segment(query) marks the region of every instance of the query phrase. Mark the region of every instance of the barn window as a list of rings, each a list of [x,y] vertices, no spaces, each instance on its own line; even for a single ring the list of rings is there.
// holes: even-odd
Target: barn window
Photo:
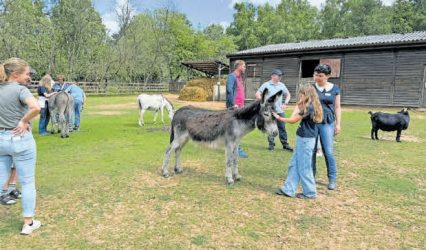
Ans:
[[[247,64],[246,75],[246,77],[260,77],[262,73],[262,65],[256,64]]]
[[[332,71],[330,77],[335,78],[336,78],[340,77],[341,61],[341,59],[327,58],[323,58],[325,59],[321,59],[320,62],[322,64],[327,64],[331,66]]]
[[[301,69],[302,73],[301,71],[302,78],[312,78],[315,67],[320,63],[320,60],[302,60]]]

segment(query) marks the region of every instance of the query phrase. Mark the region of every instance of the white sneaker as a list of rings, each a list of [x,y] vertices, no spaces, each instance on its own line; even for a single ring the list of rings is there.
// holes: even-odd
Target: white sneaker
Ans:
[[[40,228],[41,226],[41,222],[37,220],[33,220],[32,226],[28,225],[29,224],[24,224],[21,232],[21,235],[29,235],[34,231]]]

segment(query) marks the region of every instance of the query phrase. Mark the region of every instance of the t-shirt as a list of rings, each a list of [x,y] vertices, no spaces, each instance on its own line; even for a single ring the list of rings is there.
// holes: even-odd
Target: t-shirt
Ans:
[[[48,93],[48,89],[46,87],[42,86],[38,86],[37,91],[38,95],[44,97],[45,97],[44,94],[47,93]]]
[[[337,85],[333,84],[331,88],[327,89],[323,88],[321,88],[315,84],[314,85],[317,91],[317,93],[323,109],[323,114],[324,118],[322,123],[326,124],[333,123],[335,120],[335,100],[337,95],[340,95],[340,89]]]
[[[15,82],[7,82],[9,83],[0,84],[0,128],[15,128],[28,111],[28,107],[25,103],[25,99],[33,95],[31,93],[26,87],[19,84]]]
[[[241,75],[236,77],[237,81],[237,86],[235,100],[234,104],[241,108],[242,107],[244,107],[245,98],[244,87],[243,81]]]
[[[314,121],[314,108],[312,105],[308,106],[306,110],[307,114],[306,115],[302,109],[299,113],[299,115],[303,117],[297,129],[296,134],[301,137],[307,138],[308,137],[316,137],[318,133],[318,129],[316,124]]]
[[[287,88],[284,83],[280,82],[273,84],[271,80],[270,81],[263,83],[258,90],[259,92],[263,93],[263,92],[267,87],[268,91],[268,95],[267,98],[268,98],[274,95],[281,90],[283,91],[283,95],[279,98],[276,98],[274,105],[274,110],[275,108],[276,113],[281,113],[285,112],[282,109],[283,100],[283,96],[286,96],[290,94],[289,90]]]
[[[85,94],[83,90],[78,86],[74,84],[70,86],[65,90],[65,92],[70,93],[73,98],[73,101],[76,103],[82,103],[84,99]]]

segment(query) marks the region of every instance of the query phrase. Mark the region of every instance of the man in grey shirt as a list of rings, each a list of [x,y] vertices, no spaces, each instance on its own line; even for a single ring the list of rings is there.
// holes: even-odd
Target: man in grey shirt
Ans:
[[[281,78],[283,74],[281,70],[277,69],[273,69],[271,75],[271,80],[262,84],[261,86],[255,94],[257,99],[261,99],[261,97],[263,92],[267,87],[268,91],[268,98],[276,94],[277,92],[282,91],[285,98],[284,103],[282,96],[280,98],[276,98],[274,108],[277,114],[282,117],[285,117],[284,109],[285,109],[291,97],[290,93],[284,83],[280,82]],[[293,148],[288,144],[287,137],[287,133],[285,127],[285,123],[277,120],[277,124],[278,128],[280,141],[283,147],[283,149],[292,152]],[[268,135],[269,150],[274,150],[275,144],[274,137]]]

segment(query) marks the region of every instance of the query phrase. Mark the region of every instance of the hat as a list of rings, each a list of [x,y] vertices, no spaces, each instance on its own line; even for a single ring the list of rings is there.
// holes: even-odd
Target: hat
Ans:
[[[283,72],[281,70],[277,69],[273,69],[271,73],[271,75],[275,75],[282,76],[283,74]]]

